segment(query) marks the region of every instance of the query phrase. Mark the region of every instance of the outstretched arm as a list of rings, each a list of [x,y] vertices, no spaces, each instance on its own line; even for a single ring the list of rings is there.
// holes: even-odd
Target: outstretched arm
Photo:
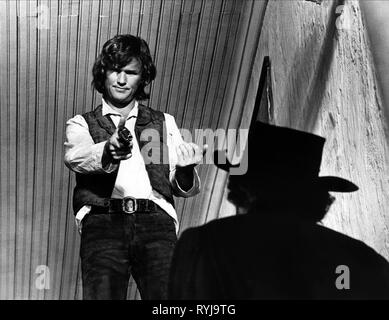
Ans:
[[[64,159],[65,164],[73,171],[86,174],[91,173],[109,173],[117,170],[120,160],[126,159],[131,156],[132,143],[128,145],[124,145],[120,140],[118,132],[124,125],[125,121],[123,118],[114,133],[108,140],[98,143],[94,142],[90,134],[88,125],[84,118],[80,115],[78,115],[67,121],[66,126],[65,154]]]

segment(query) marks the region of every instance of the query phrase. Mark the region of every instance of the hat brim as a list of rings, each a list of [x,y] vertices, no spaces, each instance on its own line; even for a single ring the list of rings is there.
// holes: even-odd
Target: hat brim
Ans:
[[[360,188],[352,182],[343,178],[332,176],[322,176],[317,178],[311,183],[317,183],[320,187],[329,191],[338,192],[356,192]],[[240,164],[231,164],[228,159],[226,155],[226,151],[216,150],[214,153],[214,162],[215,166],[222,170],[229,172],[231,168],[236,168],[240,166]]]
[[[339,177],[331,176],[323,176],[318,178],[319,185],[325,189],[329,191],[340,192],[353,192],[358,190],[359,189],[357,185],[350,181]]]
[[[226,150],[215,150],[214,153],[214,163],[216,167],[225,171],[229,172],[231,168],[239,167],[240,166],[239,162],[238,164],[231,164],[227,157],[227,153]]]

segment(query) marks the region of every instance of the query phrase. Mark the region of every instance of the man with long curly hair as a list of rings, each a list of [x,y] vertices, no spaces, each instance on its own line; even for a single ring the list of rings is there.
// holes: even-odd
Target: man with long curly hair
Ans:
[[[134,277],[141,295],[142,299],[166,299],[167,282],[171,256],[177,237],[178,223],[172,195],[188,197],[199,193],[199,179],[194,167],[202,160],[203,150],[197,144],[184,142],[177,127],[174,117],[145,106],[140,102],[148,98],[144,88],[155,79],[156,71],[147,43],[141,38],[131,35],[118,35],[106,42],[93,67],[93,86],[102,96],[101,104],[94,110],[74,117],[66,122],[65,163],[76,175],[76,186],[74,190],[73,206],[81,236],[80,252],[82,268],[83,299],[125,299],[130,275]]]

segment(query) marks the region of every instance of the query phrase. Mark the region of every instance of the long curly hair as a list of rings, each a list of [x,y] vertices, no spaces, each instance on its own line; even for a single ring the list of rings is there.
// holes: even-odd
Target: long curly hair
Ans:
[[[105,93],[105,88],[106,72],[109,70],[114,70],[122,68],[128,64],[134,59],[137,59],[141,65],[142,71],[142,76],[141,81],[135,94],[134,98],[138,100],[144,100],[149,98],[149,94],[144,91],[145,87],[156,78],[156,68],[151,57],[149,47],[146,41],[139,37],[128,34],[124,35],[118,35],[109,40],[105,43],[101,52],[94,64],[92,72],[93,76],[92,86],[100,93],[104,95]]]

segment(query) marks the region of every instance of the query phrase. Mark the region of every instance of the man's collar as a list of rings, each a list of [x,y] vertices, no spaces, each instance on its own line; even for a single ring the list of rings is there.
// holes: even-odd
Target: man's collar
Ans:
[[[121,114],[108,105],[108,103],[102,97],[102,114],[103,116],[108,115],[116,115],[121,116]],[[132,117],[137,117],[138,113],[138,101],[135,100],[134,106],[130,112],[127,118],[128,119]]]

